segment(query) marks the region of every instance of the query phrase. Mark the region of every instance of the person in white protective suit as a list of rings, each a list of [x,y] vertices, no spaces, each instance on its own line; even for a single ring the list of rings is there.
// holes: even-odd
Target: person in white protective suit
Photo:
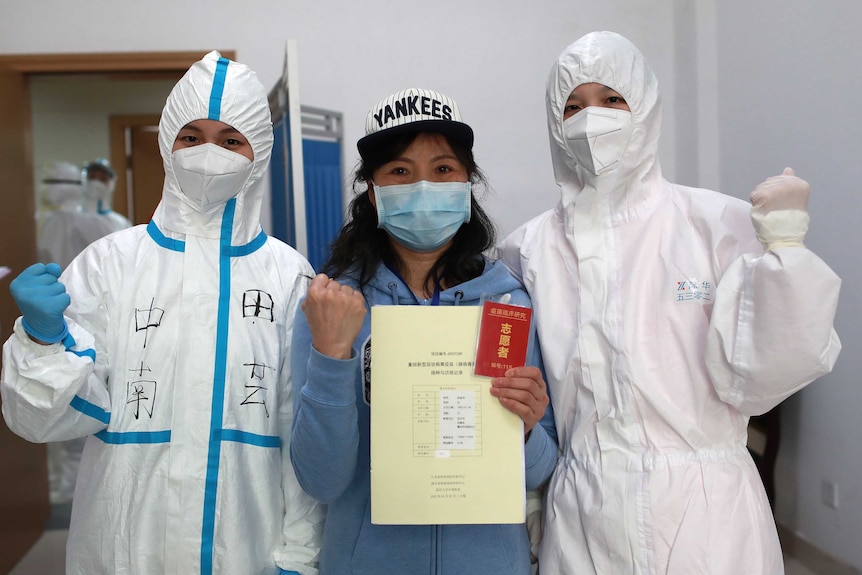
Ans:
[[[61,161],[50,164],[45,170],[39,193],[39,211],[37,215],[37,248],[39,260],[44,263],[56,262],[63,269],[88,245],[101,236],[95,232],[100,223],[98,219],[86,213],[83,208],[85,192],[80,168],[71,162]],[[71,503],[85,438],[76,438],[68,441],[52,442],[47,444],[49,485],[49,499],[52,505],[63,505]]]
[[[252,70],[212,52],[191,67],[169,95],[159,125],[159,144],[166,174],[162,199],[149,223],[111,234],[88,247],[59,278],[57,265],[36,264],[18,275],[10,289],[22,313],[3,349],[2,413],[10,429],[29,441],[44,442],[87,436],[71,517],[66,568],[69,575],[133,574],[271,575],[275,573],[316,574],[323,511],[298,485],[288,457],[292,411],[290,351],[293,318],[313,272],[306,260],[287,245],[265,235],[259,223],[263,181],[270,159],[273,135],[266,91]]]
[[[767,411],[833,367],[841,346],[832,326],[841,280],[802,243],[808,224],[808,185],[789,170],[756,186],[749,203],[720,193],[672,184],[663,179],[657,152],[661,111],[657,81],[640,51],[619,34],[595,31],[567,47],[551,69],[546,98],[553,168],[562,196],[557,206],[520,227],[500,245],[501,256],[523,281],[532,297],[561,449],[560,458],[546,490],[539,563],[542,574],[773,575],[783,573],[782,553],[764,488],[745,445],[748,417]]]
[[[106,160],[101,159],[86,163],[81,171],[70,163],[59,163],[52,167],[53,172],[60,168],[67,182],[71,182],[75,177],[79,181],[77,193],[78,200],[74,205],[46,217],[47,223],[40,236],[44,250],[41,260],[45,263],[56,262],[64,268],[84,248],[97,239],[121,229],[131,227],[131,223],[124,217],[110,209],[115,179],[114,171]],[[48,443],[50,499],[52,504],[63,505],[71,502],[85,442],[85,437],[65,441]],[[71,183],[61,184],[51,184],[66,187]]]
[[[50,164],[45,171],[39,192],[39,210],[37,214],[37,256],[42,263],[55,262],[64,269],[77,254],[98,237],[93,235],[92,228],[97,220],[83,211],[84,191],[80,168],[73,163],[63,161]]]
[[[116,174],[108,161],[102,158],[85,163],[82,172],[82,176],[84,184],[84,199],[83,208],[85,212],[98,214],[102,216],[100,221],[103,225],[106,235],[132,226],[131,222],[124,216],[114,211],[112,207],[116,181]]]

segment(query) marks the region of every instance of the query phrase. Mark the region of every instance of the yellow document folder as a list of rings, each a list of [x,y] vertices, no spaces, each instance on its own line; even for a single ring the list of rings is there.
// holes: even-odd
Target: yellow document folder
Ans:
[[[523,424],[519,417],[508,411],[490,393],[490,378],[472,375],[481,308],[472,306],[374,306],[371,311],[371,517],[373,524],[473,524],[520,523],[525,521],[525,489]]]

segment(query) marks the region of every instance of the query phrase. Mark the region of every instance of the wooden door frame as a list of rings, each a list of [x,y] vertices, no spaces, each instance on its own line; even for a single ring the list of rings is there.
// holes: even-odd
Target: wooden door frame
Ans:
[[[24,74],[92,73],[169,72],[184,72],[195,62],[201,59],[206,52],[196,51],[186,52],[149,52],[103,53],[39,54],[0,55],[0,67]],[[231,50],[219,50],[223,56],[230,59],[235,59],[235,52]]]
[[[129,211],[129,199],[126,180],[128,165],[126,134],[126,128],[133,127],[159,125],[159,115],[147,114],[135,114],[133,115],[112,115],[109,120],[110,160],[115,169],[117,175],[113,203],[113,210],[125,216],[134,223],[136,219]]]
[[[4,146],[15,152],[16,161],[5,162],[0,173],[0,188],[4,189],[3,222],[27,222],[19,226],[4,226],[3,240],[0,244],[0,264],[13,267],[12,277],[28,265],[36,261],[35,206],[33,178],[32,128],[31,123],[29,77],[33,75],[81,73],[121,74],[138,78],[160,73],[182,74],[209,50],[196,51],[163,52],[32,54],[0,55],[0,70],[9,89],[22,96],[21,109],[17,111],[21,120],[9,134],[4,133]],[[9,465],[16,489],[0,492],[0,555],[0,572],[8,572],[41,536],[49,510],[47,486],[47,465],[44,446],[29,443],[11,433],[0,417],[0,460],[15,461],[14,471]],[[9,338],[12,322],[19,314],[7,287],[11,277],[0,279],[0,324],[3,328],[3,339]],[[235,60],[235,51],[219,50],[223,56]]]

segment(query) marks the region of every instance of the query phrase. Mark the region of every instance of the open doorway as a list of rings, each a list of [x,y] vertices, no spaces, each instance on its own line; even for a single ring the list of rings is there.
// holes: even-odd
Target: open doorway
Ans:
[[[3,191],[4,209],[0,211],[0,227],[3,231],[3,240],[0,244],[0,266],[8,266],[13,272],[0,281],[0,340],[6,341],[18,312],[9,292],[8,285],[11,278],[36,260],[35,191],[38,170],[41,166],[42,144],[54,145],[48,141],[38,142],[43,125],[33,121],[33,88],[65,78],[66,86],[61,89],[58,101],[62,100],[63,90],[70,90],[73,82],[81,83],[85,77],[99,77],[105,85],[131,81],[139,88],[148,82],[160,82],[170,87],[189,67],[209,50],[179,52],[10,55],[0,57],[0,123],[4,128],[4,136],[0,141],[0,187]],[[0,457],[4,462],[4,473],[0,475],[0,530],[4,535],[0,540],[0,572],[8,572],[40,536],[49,513],[46,452],[44,446],[31,444],[13,435],[0,419]],[[73,128],[52,137],[54,143],[81,135]],[[125,115],[135,113],[160,113],[166,90],[157,109],[121,112]],[[101,136],[106,142],[110,140],[108,121]],[[106,144],[105,152],[87,155],[108,157],[111,144]],[[222,55],[235,60],[235,51],[223,50]],[[118,109],[99,112],[109,116],[121,113]],[[93,89],[88,97],[98,96]]]
[[[147,75],[105,74],[52,74],[32,77],[29,82],[32,135],[33,179],[37,192],[45,171],[56,162],[68,162],[77,166],[101,158],[109,161],[117,176],[112,206],[101,206],[105,209],[112,209],[135,224],[146,222],[161,194],[163,173],[157,140],[159,115],[169,92],[180,77],[180,72],[172,74]],[[135,195],[147,194],[148,200],[138,207]]]

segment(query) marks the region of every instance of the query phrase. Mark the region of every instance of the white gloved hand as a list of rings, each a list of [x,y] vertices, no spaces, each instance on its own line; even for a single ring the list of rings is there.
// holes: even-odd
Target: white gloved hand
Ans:
[[[787,167],[781,175],[771,177],[756,187],[750,195],[750,201],[752,205],[751,218],[758,239],[764,247],[765,251],[770,251],[780,247],[804,247],[803,241],[809,225],[809,216],[807,208],[810,187],[806,181],[795,176],[793,170]]]

